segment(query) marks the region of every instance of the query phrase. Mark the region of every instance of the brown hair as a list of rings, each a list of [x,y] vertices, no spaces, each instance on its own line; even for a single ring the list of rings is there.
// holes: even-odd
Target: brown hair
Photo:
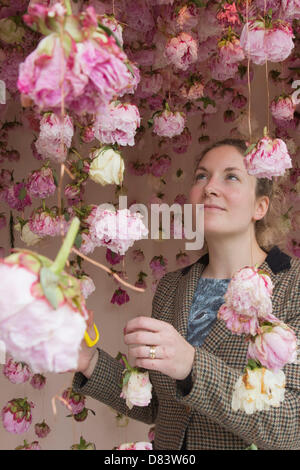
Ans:
[[[256,183],[255,194],[257,199],[262,196],[267,196],[269,199],[269,206],[267,212],[263,218],[255,222],[255,233],[256,239],[260,247],[268,251],[275,245],[280,245],[283,240],[282,224],[280,218],[283,206],[284,206],[285,195],[280,186],[281,179],[282,177],[271,178],[273,179],[263,178],[256,178]],[[245,141],[241,139],[227,138],[210,145],[203,150],[196,160],[195,172],[200,162],[207,152],[215,148],[225,145],[230,145],[234,147],[244,156],[247,149],[247,145]],[[202,250],[207,250],[206,241]]]

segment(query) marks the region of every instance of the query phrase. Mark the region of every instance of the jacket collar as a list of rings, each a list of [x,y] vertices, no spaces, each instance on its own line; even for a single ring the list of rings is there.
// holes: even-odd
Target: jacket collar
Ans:
[[[265,260],[261,266],[267,264],[274,274],[276,274],[286,269],[291,267],[290,261],[291,257],[279,249],[277,245],[274,245],[269,251]],[[200,258],[195,262],[207,266],[209,262],[209,254],[207,253]],[[186,274],[188,272],[192,265],[183,268],[183,274]]]

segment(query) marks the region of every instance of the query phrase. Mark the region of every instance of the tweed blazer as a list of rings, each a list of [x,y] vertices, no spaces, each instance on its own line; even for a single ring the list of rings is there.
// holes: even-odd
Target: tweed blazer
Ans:
[[[98,347],[98,361],[89,380],[80,372],[74,374],[72,389],[102,402],[121,413],[150,425],[155,423],[155,433],[154,450],[180,450],[184,441],[187,450],[210,449],[244,449],[252,443],[256,444],[259,449],[300,449],[300,366],[296,364],[289,364],[284,367],[286,378],[285,399],[278,408],[273,407],[268,411],[260,411],[250,415],[240,410],[235,412],[230,408],[234,385],[246,365],[247,346],[243,336],[234,335],[227,328],[224,321],[217,319],[201,347],[195,347],[195,357],[191,373],[192,380],[187,393],[185,389],[186,381],[177,381],[157,371],[149,371],[151,381],[153,385],[153,394],[151,402],[147,407],[134,407],[129,411],[124,399],[120,398],[120,387],[123,365]],[[153,298],[152,307],[152,317],[172,324],[182,336],[186,338],[189,312],[198,280],[209,260],[208,253],[190,266],[165,274],[160,280]],[[300,261],[289,256],[274,245],[260,267],[268,272],[274,285],[272,301],[274,315],[294,329],[299,340],[300,336]]]

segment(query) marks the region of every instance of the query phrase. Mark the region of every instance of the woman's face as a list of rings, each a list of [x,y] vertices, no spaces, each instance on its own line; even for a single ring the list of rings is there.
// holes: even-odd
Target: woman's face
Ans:
[[[244,232],[249,228],[249,224],[253,221],[252,216],[256,219],[261,219],[267,210],[268,204],[258,205],[255,199],[255,193],[256,177],[249,175],[244,164],[243,156],[235,147],[228,145],[224,145],[208,151],[199,163],[195,173],[193,183],[189,195],[189,201],[193,204],[216,205],[222,209],[216,209],[204,208],[204,235],[221,233],[234,234],[238,232]]]

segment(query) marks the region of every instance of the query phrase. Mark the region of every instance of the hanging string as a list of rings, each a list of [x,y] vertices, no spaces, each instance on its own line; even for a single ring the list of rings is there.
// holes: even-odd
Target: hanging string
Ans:
[[[265,68],[266,81],[267,95],[267,129],[269,133],[270,123],[270,94],[269,90],[268,73],[268,62],[266,59]],[[264,35],[265,37],[266,23],[266,19],[265,21],[266,13],[266,0],[264,0]]]
[[[246,20],[247,28],[248,48],[248,53],[247,72],[248,92],[248,119],[249,139],[249,144],[253,143],[252,142],[252,138],[251,119],[251,95],[250,74],[250,51],[249,30],[249,7],[248,0],[246,0]]]
[[[61,156],[64,152],[64,141],[63,139],[64,135],[64,131],[65,119],[64,121],[65,113],[64,91],[65,69],[65,57],[63,43],[63,26],[60,20],[60,35],[61,57],[61,63],[62,61],[61,72],[60,82],[61,90],[61,118],[62,122],[61,131],[61,141],[60,145],[61,149]],[[64,238],[64,230],[62,218],[62,187],[65,168],[65,164],[60,164],[60,176],[58,188],[58,212],[60,220],[60,233],[62,238]]]

